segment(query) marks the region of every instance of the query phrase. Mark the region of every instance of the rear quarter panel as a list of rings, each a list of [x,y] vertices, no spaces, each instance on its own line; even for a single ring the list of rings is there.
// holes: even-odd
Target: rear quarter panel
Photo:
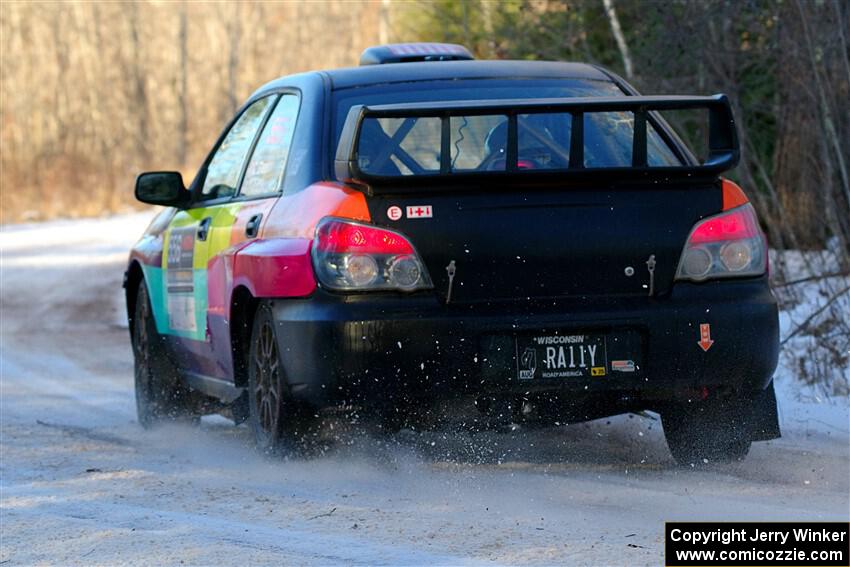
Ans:
[[[363,221],[371,220],[364,194],[337,183],[319,182],[293,194],[280,197],[270,212],[259,237],[236,251],[229,280],[231,284],[226,293],[220,294],[219,298],[232,298],[233,290],[240,286],[247,288],[255,298],[306,297],[316,289],[310,253],[315,228],[319,220],[326,216],[335,216]]]

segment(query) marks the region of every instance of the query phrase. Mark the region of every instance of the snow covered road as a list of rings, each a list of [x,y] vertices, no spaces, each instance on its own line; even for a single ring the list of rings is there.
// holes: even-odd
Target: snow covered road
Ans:
[[[205,418],[200,428],[168,428],[147,433],[135,422],[131,352],[124,320],[120,284],[127,250],[150,218],[149,213],[103,219],[5,227],[0,232],[0,505],[0,564],[421,564],[661,564],[664,520],[847,520],[850,515],[850,452],[847,399],[808,403],[794,399],[790,373],[778,374],[783,439],[755,445],[745,462],[696,470],[677,468],[668,454],[659,422],[645,417],[627,416],[546,430],[505,433],[403,433],[392,439],[375,438],[354,430],[345,432],[348,442],[319,457],[294,462],[263,459],[251,449],[248,431],[218,418]]]

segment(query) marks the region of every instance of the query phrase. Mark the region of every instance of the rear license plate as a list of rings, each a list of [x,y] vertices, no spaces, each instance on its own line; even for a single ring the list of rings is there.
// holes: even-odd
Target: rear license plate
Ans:
[[[520,380],[589,377],[601,377],[608,373],[608,369],[605,335],[593,334],[572,334],[566,335],[540,334],[528,336],[516,336],[516,345],[517,375]]]

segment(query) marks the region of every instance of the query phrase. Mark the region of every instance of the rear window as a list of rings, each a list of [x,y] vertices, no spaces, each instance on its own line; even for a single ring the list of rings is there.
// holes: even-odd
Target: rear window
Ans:
[[[624,94],[614,83],[586,80],[479,80],[453,84],[443,81],[397,85],[342,90],[336,93],[336,143],[348,112],[354,104],[372,105],[408,102],[422,102],[598,96],[619,96]],[[441,127],[439,118],[422,117],[418,118],[371,118],[364,121],[360,136],[359,167],[366,173],[389,176],[439,173],[441,157]],[[450,123],[450,159],[452,171],[461,172],[505,170],[508,117],[502,114],[451,117]],[[568,166],[572,115],[568,113],[524,114],[518,117],[518,168],[523,169],[563,169]],[[631,112],[602,112],[584,114],[584,167],[626,167],[631,165],[634,118]],[[647,138],[647,158],[650,166],[675,166],[683,164],[650,123]]]

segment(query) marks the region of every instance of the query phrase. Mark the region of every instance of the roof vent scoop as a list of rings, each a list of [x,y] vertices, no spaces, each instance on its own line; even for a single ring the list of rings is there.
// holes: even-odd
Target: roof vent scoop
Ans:
[[[392,63],[459,60],[474,60],[473,55],[463,46],[455,44],[439,43],[399,43],[368,47],[362,54],[360,60],[360,66]]]

